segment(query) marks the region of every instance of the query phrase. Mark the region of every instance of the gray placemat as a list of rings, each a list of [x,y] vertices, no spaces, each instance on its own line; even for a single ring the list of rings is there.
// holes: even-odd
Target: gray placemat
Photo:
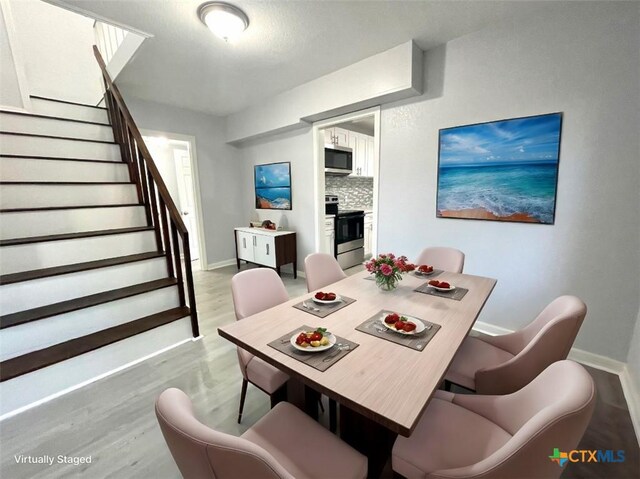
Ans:
[[[431,322],[417,318],[425,324],[426,328],[422,333],[414,335],[402,335],[386,328],[380,321],[381,316],[392,313],[392,311],[382,310],[356,327],[356,330],[405,346],[418,351],[424,350],[429,341],[433,338],[441,326]]]
[[[458,287],[454,290],[449,292],[442,292],[428,286],[428,282],[418,287],[414,291],[444,298],[451,299],[459,301],[465,296],[469,289]]]
[[[339,295],[341,298],[341,302],[330,304],[319,304],[315,302],[311,298],[294,305],[293,307],[306,312],[320,318],[324,318],[356,301],[355,299]],[[306,303],[306,307],[302,305]]]
[[[418,274],[415,270],[412,274],[416,277],[420,278],[421,279],[431,279],[444,272],[444,270],[438,269],[434,269],[433,272],[427,275],[422,274]]]
[[[312,331],[316,328],[304,325],[267,344],[271,347],[322,372],[325,371],[360,345],[336,335],[336,344],[331,348],[322,352],[305,352],[295,349],[290,343],[290,339],[294,334],[298,334],[302,331]]]

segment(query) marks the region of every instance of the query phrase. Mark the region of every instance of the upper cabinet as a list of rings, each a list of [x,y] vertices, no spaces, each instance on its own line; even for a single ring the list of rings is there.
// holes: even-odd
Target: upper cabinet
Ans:
[[[325,129],[325,146],[328,147],[334,146],[347,147],[351,148],[353,152],[353,173],[349,176],[373,176],[374,172],[374,137],[368,135],[347,130],[337,127]]]

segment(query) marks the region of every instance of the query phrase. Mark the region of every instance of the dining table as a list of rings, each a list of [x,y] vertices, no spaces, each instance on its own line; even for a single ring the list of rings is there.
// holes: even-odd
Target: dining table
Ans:
[[[441,272],[436,275],[438,280],[445,281],[456,287],[468,290],[460,300],[442,294],[437,296],[416,291],[432,278],[406,273],[395,289],[387,291],[380,288],[366,270],[324,287],[323,291],[356,300],[321,319],[300,306],[302,301],[313,307],[314,291],[239,321],[219,327],[218,331],[221,336],[288,374],[292,380],[303,384],[307,390],[323,394],[336,401],[340,407],[339,433],[342,438],[368,456],[370,477],[376,477],[389,457],[396,435],[410,436],[434,393],[443,382],[446,372],[462,342],[469,333],[496,284],[495,279],[475,275]],[[334,335],[356,345],[335,364],[323,371],[269,345],[278,338],[301,331],[304,327],[325,328]],[[389,310],[439,327],[427,343],[413,348],[385,339],[384,334],[397,335],[395,331],[385,330],[382,319]],[[370,324],[371,331],[362,328],[363,323],[376,315],[380,317],[379,324]],[[332,354],[331,350],[318,354]]]

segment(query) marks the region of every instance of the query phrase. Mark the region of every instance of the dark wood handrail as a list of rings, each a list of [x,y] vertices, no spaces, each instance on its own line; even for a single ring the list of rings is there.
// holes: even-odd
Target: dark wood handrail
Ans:
[[[191,321],[194,338],[200,335],[197,316],[188,231],[159,171],[119,90],[110,77],[103,59],[98,48],[94,44],[93,49],[95,57],[102,72],[105,89],[105,102],[113,130],[116,143],[120,146],[123,161],[128,164],[131,181],[135,183],[139,202],[145,206],[147,224],[154,227],[158,251],[162,251],[166,257],[168,275],[177,279],[180,307],[187,306],[187,296],[191,315]],[[181,241],[184,258],[184,275],[180,256],[180,248],[178,237]]]

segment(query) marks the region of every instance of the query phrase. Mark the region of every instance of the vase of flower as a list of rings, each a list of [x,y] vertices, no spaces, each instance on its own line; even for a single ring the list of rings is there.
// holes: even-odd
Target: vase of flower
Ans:
[[[392,291],[398,286],[398,282],[402,279],[402,274],[406,273],[415,269],[415,265],[408,262],[406,256],[397,257],[391,253],[386,254],[380,254],[377,258],[373,258],[364,264],[367,270],[374,275],[376,283],[382,290],[388,291]]]

